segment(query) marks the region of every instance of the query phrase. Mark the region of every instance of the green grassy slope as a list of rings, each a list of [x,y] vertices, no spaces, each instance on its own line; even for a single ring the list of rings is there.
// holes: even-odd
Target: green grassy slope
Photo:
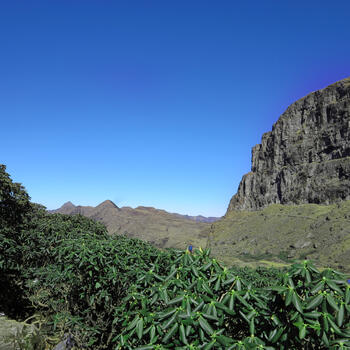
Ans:
[[[339,204],[329,205],[321,205],[309,204],[288,206],[284,205],[272,205],[260,211],[249,212],[245,211],[236,211],[230,212],[224,217],[212,225],[210,236],[210,244],[213,254],[228,264],[243,263],[250,265],[256,265],[267,264],[278,265],[298,259],[308,258],[313,260],[320,266],[330,266],[350,272],[350,201],[345,201]]]
[[[106,216],[101,220],[106,226],[110,233],[125,234],[129,237],[138,238],[149,242],[159,247],[164,248],[172,247],[173,248],[184,249],[190,244],[197,246],[205,246],[210,229],[211,224],[207,223],[202,223],[178,217],[165,211],[146,207],[139,207],[135,209],[122,208],[118,213],[113,213],[113,216]]]
[[[156,209],[152,207],[145,207],[141,206],[134,209],[130,207],[125,207],[119,208],[112,202],[107,200],[96,207],[84,206],[75,206],[69,202],[57,210],[51,212],[70,214],[79,214],[91,218],[104,224],[110,234],[127,235],[125,236],[141,239],[161,248],[173,248],[184,249],[190,244],[197,247],[206,245],[211,225],[210,223],[194,221],[185,216],[177,214],[169,213],[164,210]]]

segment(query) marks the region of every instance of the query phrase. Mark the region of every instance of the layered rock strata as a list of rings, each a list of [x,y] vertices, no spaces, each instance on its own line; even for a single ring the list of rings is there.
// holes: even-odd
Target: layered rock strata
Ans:
[[[257,210],[274,203],[287,204],[302,204],[306,203],[327,204],[333,203],[343,200],[350,200],[350,77],[318,91],[312,93],[290,105],[273,126],[271,131],[264,134],[261,143],[252,148],[252,164],[251,171],[243,176],[237,192],[230,201],[228,211],[237,210]]]

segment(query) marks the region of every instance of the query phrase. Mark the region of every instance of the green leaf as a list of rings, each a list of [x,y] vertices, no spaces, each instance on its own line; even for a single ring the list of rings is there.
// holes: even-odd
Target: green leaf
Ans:
[[[162,289],[164,290],[161,290],[161,296],[164,301],[166,302],[164,303],[168,303],[169,301],[169,297],[166,289]]]
[[[178,323],[175,323],[169,331],[164,337],[162,340],[162,342],[166,344],[175,333],[177,331],[178,327]]]
[[[323,299],[323,294],[321,293],[319,294],[312,299],[309,303],[308,305],[307,303],[306,309],[313,309],[315,308],[322,303]]]
[[[236,289],[239,291],[241,291],[242,287],[240,278],[237,278],[236,283]]]
[[[224,281],[222,284],[223,284],[224,287],[225,285],[233,283],[236,278],[237,277],[233,277],[229,279]]]
[[[294,294],[294,290],[290,289],[289,290],[287,294],[286,300],[285,301],[285,305],[288,306],[291,304],[293,295]]]
[[[177,272],[176,268],[175,270],[170,273],[165,279],[165,281],[171,280],[175,275]]]
[[[193,273],[196,277],[199,277],[198,271],[196,267],[192,265],[191,268],[191,269]]]
[[[225,304],[229,301],[231,294],[228,293],[227,292],[222,300],[222,304]]]
[[[303,325],[303,326],[299,328],[299,337],[300,339],[304,339],[306,334],[306,325]]]
[[[155,325],[152,325],[151,329],[150,330],[150,339],[152,343],[153,341],[153,340],[156,334],[156,329]]]
[[[203,281],[202,286],[203,290],[207,293],[211,295],[215,295],[213,293],[205,281]]]
[[[212,349],[216,342],[215,338],[214,340],[213,340],[205,346],[203,350],[208,350]]]
[[[308,268],[313,272],[317,274],[320,274],[320,271],[311,264],[309,264]]]
[[[136,329],[137,335],[139,339],[140,340],[141,340],[143,333],[143,329],[144,325],[143,318],[141,318],[137,323]]]
[[[186,311],[189,316],[191,312],[191,308],[190,301],[188,298],[186,301]]]
[[[282,323],[276,315],[272,315],[271,318],[271,319],[276,326],[282,326]]]
[[[201,342],[204,342],[205,338],[205,336],[204,332],[202,328],[199,328],[199,335]]]
[[[241,316],[242,316],[245,321],[246,321],[249,325],[250,321],[247,316],[248,315],[245,315],[240,309],[239,312]]]
[[[336,324],[333,322],[331,318],[328,319],[330,325],[334,330],[335,333],[339,335],[343,336],[343,334]]]
[[[201,315],[207,319],[214,320],[214,321],[218,321],[218,318],[215,316],[208,314],[204,313]]]
[[[324,344],[328,349],[329,346],[329,340],[327,336],[326,332],[323,332],[322,337],[323,338],[321,338]]]
[[[204,301],[201,301],[196,307],[193,311],[195,313],[202,309],[203,305],[204,305]]]
[[[167,321],[166,321],[162,327],[163,331],[164,330],[174,323],[175,321],[176,323],[176,314],[175,314]]]
[[[168,304],[169,305],[177,304],[181,302],[182,302],[182,301],[184,298],[183,294],[182,296],[180,296],[169,301]]]
[[[250,330],[250,334],[252,337],[255,333],[255,328],[254,317],[253,317],[250,322],[250,326],[249,324]]]
[[[186,336],[185,328],[183,324],[181,324],[179,328],[180,336],[180,340],[181,340],[183,344],[187,345],[188,343]]]
[[[126,329],[128,331],[134,328],[136,325],[139,319],[139,318],[138,314],[128,326]]]
[[[271,341],[273,343],[277,342],[278,340],[281,336],[284,330],[284,328],[280,327],[282,328],[279,328],[272,338]]]
[[[213,330],[207,321],[201,316],[200,316],[198,320],[201,327],[208,335],[212,335],[214,332]]]
[[[322,314],[321,312],[313,311],[311,312],[307,312],[305,313],[304,311],[303,315],[305,318],[318,319]]]
[[[248,304],[246,300],[238,294],[236,296],[239,301],[244,305],[250,309],[252,309],[252,306],[249,304]]]
[[[232,310],[234,309],[234,303],[235,295],[231,294],[229,302],[229,309]]]
[[[274,291],[281,293],[284,292],[288,290],[288,287],[282,286],[272,286],[265,289],[269,290]]]
[[[152,305],[158,300],[158,296],[160,296],[156,293],[155,293],[151,300],[150,304]]]
[[[345,305],[341,304],[339,310],[337,314],[337,323],[339,327],[341,327],[343,323],[344,317],[344,306]]]
[[[209,269],[212,265],[212,261],[208,262],[205,266],[204,264],[200,269],[203,271],[205,271]]]
[[[122,335],[120,338],[120,342],[122,346],[124,346],[126,341],[125,338],[126,337]]]
[[[348,304],[349,304],[350,300],[350,286],[348,285],[346,286],[345,299],[345,303]]]
[[[328,303],[333,309],[337,311],[339,310],[338,306],[336,302],[332,296],[333,295],[331,295],[327,293],[326,298],[326,299]]]
[[[225,347],[225,349],[231,344],[234,342],[232,338],[222,335],[220,335],[216,337],[217,341]]]
[[[303,311],[300,301],[299,297],[296,293],[295,291],[292,296],[292,300],[293,304],[297,310],[301,313],[303,313]]]
[[[271,341],[276,334],[277,332],[277,328],[271,331],[270,332],[270,333],[267,339],[270,341]]]
[[[169,312],[159,313],[157,316],[158,319],[161,319],[166,318],[175,313],[176,311],[176,309],[171,309],[173,310],[167,311]]]
[[[327,280],[326,282],[330,288],[336,291],[340,294],[343,294],[342,290],[331,280]]]
[[[328,318],[328,314],[323,314],[323,325],[324,331],[328,333],[329,327]]]
[[[305,275],[306,279],[306,281],[309,283],[312,281],[310,273],[308,270],[305,270],[306,277]]]
[[[153,274],[155,278],[159,281],[163,282],[164,280],[164,278],[155,273]]]
[[[133,350],[151,350],[155,349],[155,346],[153,345],[147,345],[139,347],[138,347]]]
[[[220,289],[221,278],[219,276],[215,284],[214,289],[216,292]]]

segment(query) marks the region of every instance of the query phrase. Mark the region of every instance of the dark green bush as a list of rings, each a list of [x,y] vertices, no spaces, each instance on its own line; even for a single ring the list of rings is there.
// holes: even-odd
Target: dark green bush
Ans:
[[[291,266],[288,271],[280,275],[280,280],[273,286],[262,288],[255,287],[244,278],[227,269],[208,256],[208,252],[198,252],[194,255],[180,253],[166,275],[159,275],[156,266],[150,271],[141,276],[129,295],[125,299],[116,315],[123,315],[118,324],[122,334],[114,339],[119,349],[228,349],[311,349],[348,348],[350,344],[350,286],[346,282],[346,276],[332,270],[326,270],[321,273],[308,261]],[[270,285],[269,281],[270,277],[266,276],[264,285]],[[250,280],[254,273],[246,278]]]
[[[130,239],[120,236],[113,238],[88,237],[64,239],[49,251],[54,262],[33,270],[32,279],[28,282],[29,292],[28,296],[37,310],[50,316],[54,326],[66,331],[72,332],[80,345],[88,345],[107,344],[110,334],[114,332],[113,322],[115,318],[115,311],[129,291],[130,287],[136,280],[138,275],[148,269],[151,264],[161,264],[169,254],[160,252],[147,243],[134,239]]]
[[[6,170],[6,165],[0,165],[0,284],[1,288],[0,299],[0,311],[5,311],[7,315],[24,315],[27,304],[26,300],[22,298],[22,284],[23,280],[22,271],[23,273],[22,265],[21,232],[31,220],[31,217],[40,210],[39,206],[35,205],[30,202],[30,198],[24,188],[21,184],[13,182]]]

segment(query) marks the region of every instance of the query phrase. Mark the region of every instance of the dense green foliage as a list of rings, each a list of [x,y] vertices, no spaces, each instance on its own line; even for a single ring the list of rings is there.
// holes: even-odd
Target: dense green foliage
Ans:
[[[81,216],[49,215],[39,206],[31,203],[24,189],[18,184],[13,184],[3,166],[1,170],[0,227],[0,277],[1,281],[0,306],[6,313],[18,316],[34,314],[36,319],[45,324],[45,332],[50,336],[68,332],[72,334],[79,348],[100,349],[306,349],[350,348],[350,286],[346,281],[346,276],[330,269],[319,272],[307,259],[283,271],[272,269],[227,268],[218,261],[211,258],[209,250],[195,250],[193,254],[185,251],[173,250],[161,251],[142,241],[121,236],[111,237],[102,225]]]
[[[13,183],[9,175],[6,171],[5,165],[0,165],[0,283],[1,287],[0,300],[0,308],[9,315],[14,314],[18,315],[26,305],[26,301],[20,297],[23,295],[22,291],[21,283],[24,279],[23,275],[22,262],[23,255],[21,249],[21,233],[27,226],[40,209],[38,205],[32,204],[28,195],[23,186],[18,183]]]
[[[214,259],[209,258],[209,251],[197,251],[194,256],[180,251],[165,276],[160,273],[156,264],[150,270],[140,276],[131,293],[124,300],[116,315],[123,315],[121,323],[116,322],[122,331],[121,335],[115,339],[119,344],[118,349],[161,349],[165,348],[190,349],[306,349],[345,348],[350,345],[350,286],[346,284],[345,276],[331,270],[320,272],[308,261],[294,265],[286,272],[281,274],[278,281],[265,278],[265,287],[259,288],[248,282],[233,271],[224,267]],[[269,282],[274,282],[275,286],[268,286]]]

